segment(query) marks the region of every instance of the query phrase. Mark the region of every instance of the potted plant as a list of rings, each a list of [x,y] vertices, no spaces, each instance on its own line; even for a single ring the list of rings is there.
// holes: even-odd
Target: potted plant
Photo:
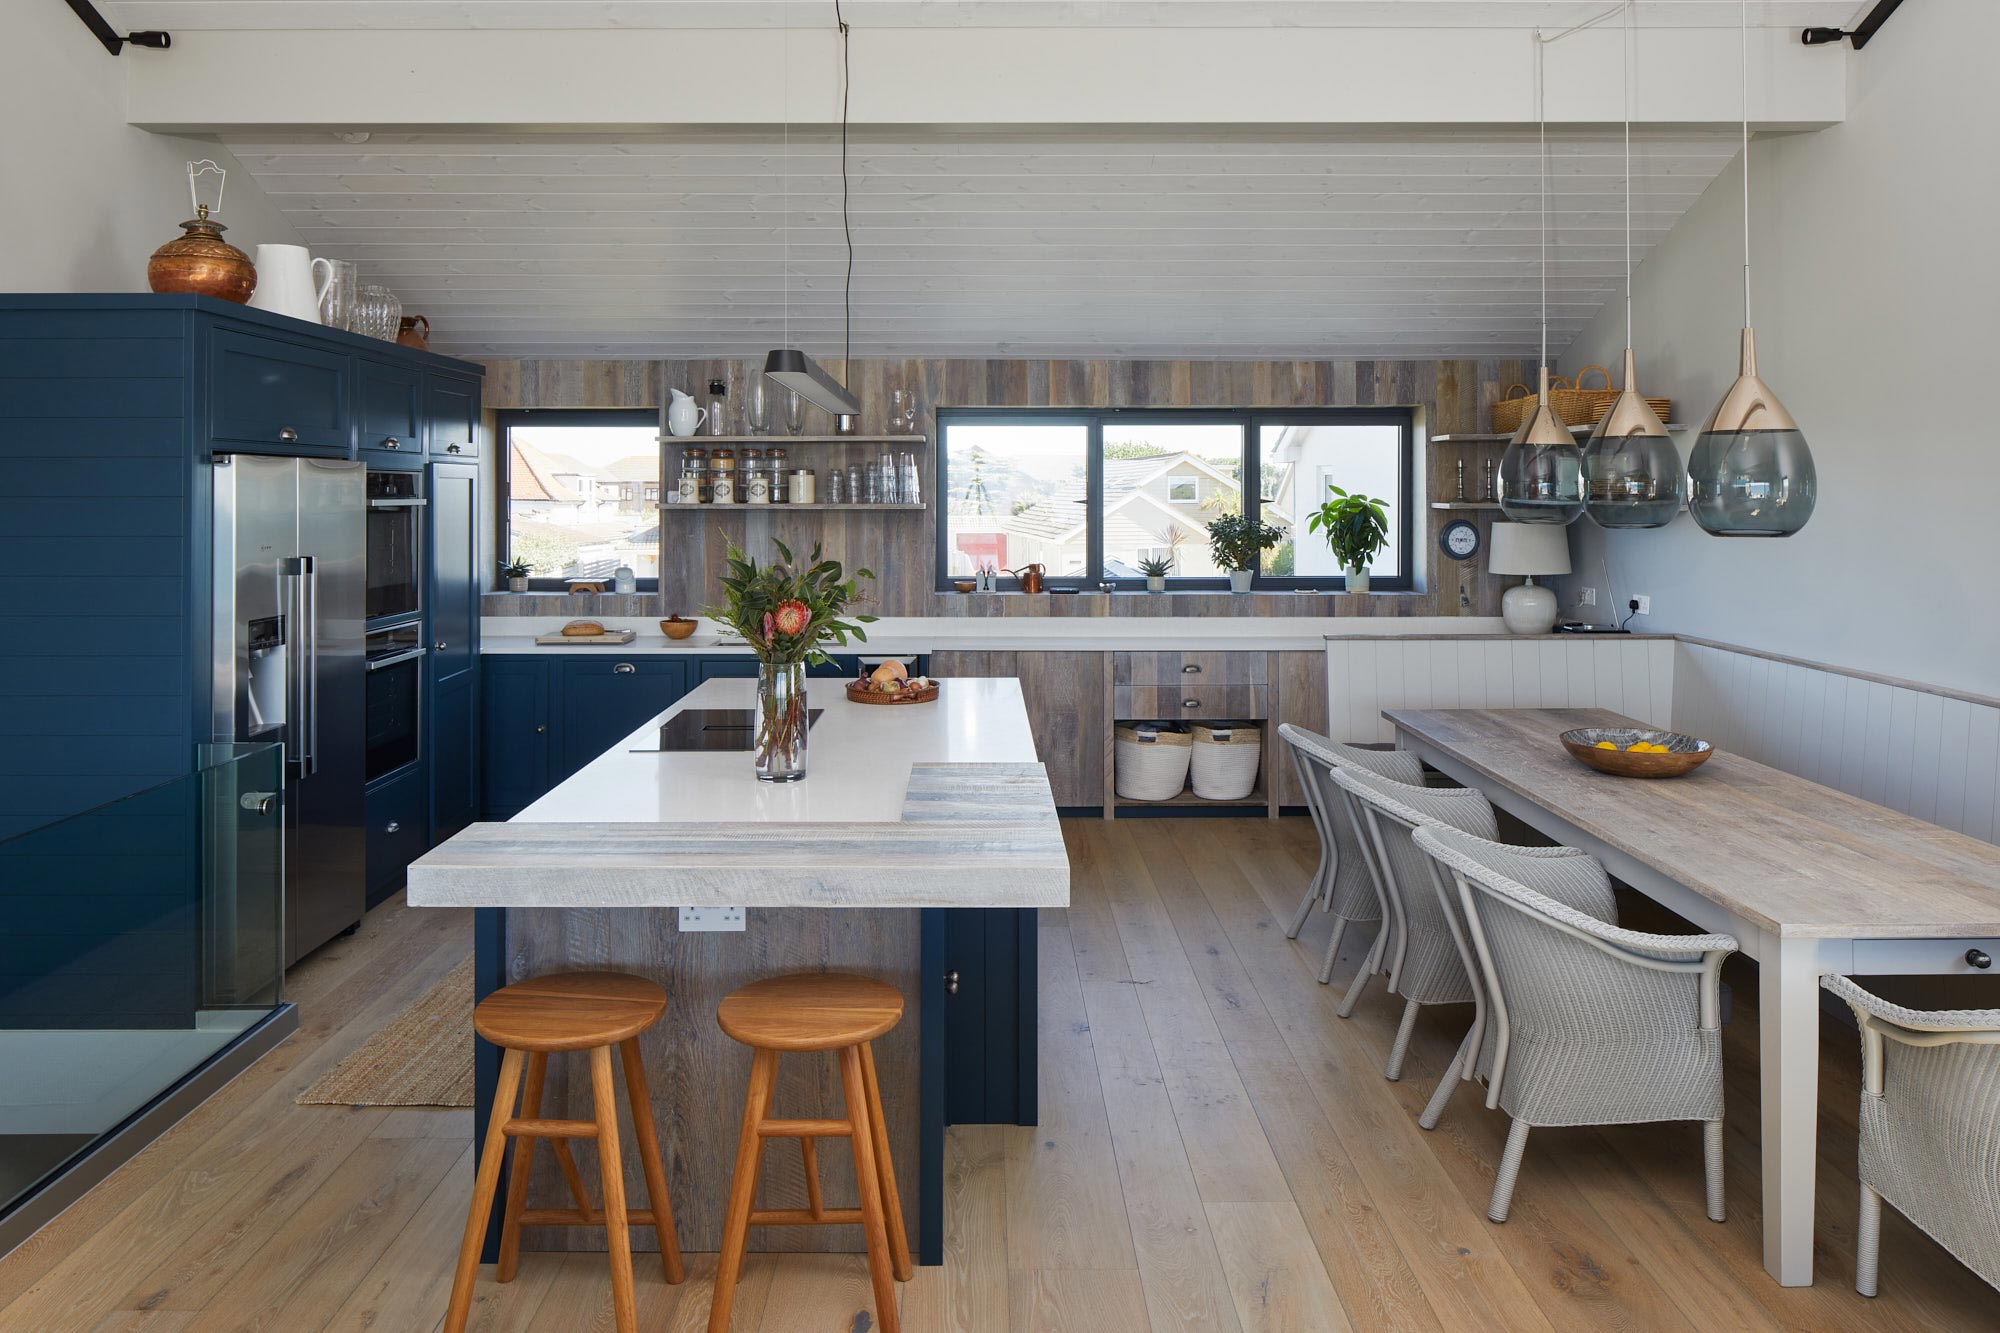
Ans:
[[[507,582],[509,592],[528,592],[528,581],[534,567],[526,560],[521,558],[515,558],[502,564],[501,568]]]
[[[1147,590],[1151,593],[1161,593],[1165,591],[1165,580],[1175,563],[1174,556],[1159,557],[1142,559],[1137,563],[1146,580]]]
[[[1283,540],[1283,530],[1237,513],[1216,519],[1207,526],[1211,551],[1218,565],[1229,571],[1231,592],[1249,593],[1254,573],[1263,551],[1273,548]]]
[[[1343,572],[1348,593],[1366,593],[1369,588],[1369,566],[1388,541],[1386,502],[1329,485],[1331,496],[1308,519],[1308,530],[1322,532]]]
[[[781,559],[762,566],[730,542],[727,551],[727,573],[723,576],[724,606],[704,608],[704,614],[737,632],[758,658],[757,729],[752,743],[758,780],[786,783],[804,778],[809,723],[806,687],[806,665],[828,661],[826,646],[867,640],[859,624],[874,622],[873,615],[851,614],[849,609],[860,602],[858,579],[875,577],[864,568],[847,577],[840,562],[824,558],[817,544],[802,571],[784,543],[774,542]]]

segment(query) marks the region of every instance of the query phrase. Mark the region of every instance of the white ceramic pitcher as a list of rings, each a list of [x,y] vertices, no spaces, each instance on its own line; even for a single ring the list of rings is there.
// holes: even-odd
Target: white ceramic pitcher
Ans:
[[[332,260],[312,258],[306,247],[286,244],[261,244],[256,247],[257,286],[249,303],[252,307],[297,318],[315,324],[321,323],[320,303],[335,276]]]
[[[670,404],[667,415],[668,430],[671,435],[678,438],[686,438],[695,435],[707,415],[706,409],[699,408],[690,395],[676,388],[670,387]]]

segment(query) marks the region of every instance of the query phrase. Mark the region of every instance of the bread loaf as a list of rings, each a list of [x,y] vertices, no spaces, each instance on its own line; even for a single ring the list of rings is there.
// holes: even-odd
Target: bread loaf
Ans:
[[[604,635],[606,631],[602,623],[586,620],[578,620],[565,625],[560,633],[567,637],[595,637]]]

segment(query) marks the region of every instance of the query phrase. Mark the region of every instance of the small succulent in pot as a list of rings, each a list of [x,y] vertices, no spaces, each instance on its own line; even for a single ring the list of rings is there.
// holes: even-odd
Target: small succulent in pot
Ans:
[[[1175,564],[1175,557],[1170,556],[1141,559],[1138,563],[1138,567],[1146,579],[1147,588],[1149,592],[1157,593],[1165,591],[1165,579]]]
[[[501,570],[507,581],[509,592],[524,592],[528,590],[528,580],[533,571],[533,565],[525,559],[517,558],[501,564]]]
[[[1231,592],[1248,592],[1263,551],[1279,546],[1285,535],[1281,528],[1238,514],[1220,517],[1207,525],[1211,553],[1219,566],[1230,571]]]
[[[1369,585],[1369,566],[1388,541],[1386,502],[1329,485],[1331,496],[1308,518],[1308,529],[1323,533],[1345,576],[1347,592],[1367,592]]]

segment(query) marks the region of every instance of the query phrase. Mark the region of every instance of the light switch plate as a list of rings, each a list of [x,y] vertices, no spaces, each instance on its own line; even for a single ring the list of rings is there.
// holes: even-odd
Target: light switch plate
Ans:
[[[682,932],[710,932],[723,931],[740,932],[746,930],[746,909],[741,906],[713,906],[709,907],[678,907],[678,929]]]
[[[1597,599],[1597,591],[1594,586],[1586,585],[1580,589],[1580,604],[1587,606],[1595,606]]]

